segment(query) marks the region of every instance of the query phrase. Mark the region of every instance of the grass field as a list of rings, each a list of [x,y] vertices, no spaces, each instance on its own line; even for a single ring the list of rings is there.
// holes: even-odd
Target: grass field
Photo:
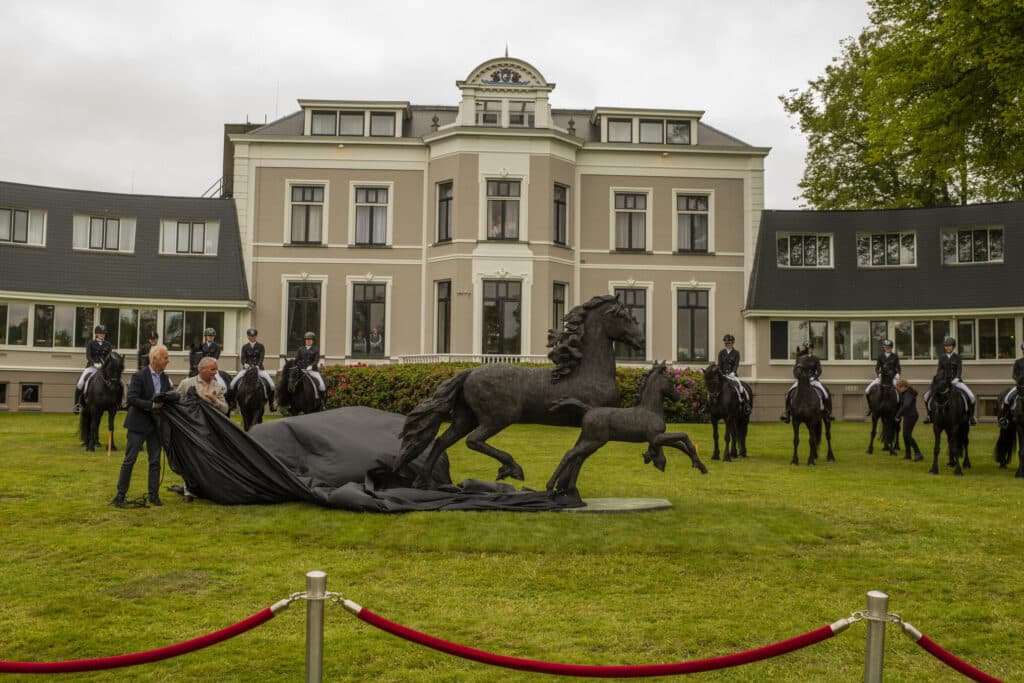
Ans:
[[[890,609],[961,658],[1004,680],[1024,680],[1024,542],[1024,482],[997,468],[991,455],[996,428],[981,426],[973,432],[973,470],[954,478],[940,457],[941,474],[927,475],[930,462],[914,463],[885,455],[865,455],[868,425],[838,422],[834,428],[836,464],[790,467],[791,429],[785,424],[754,424],[748,460],[734,463],[710,462],[710,426],[679,425],[697,441],[710,473],[703,477],[671,452],[666,473],[641,464],[639,445],[610,444],[587,462],[579,481],[584,497],[667,497],[675,506],[669,511],[615,515],[548,513],[415,513],[389,516],[331,511],[304,504],[228,508],[164,493],[165,507],[121,510],[109,506],[122,457],[81,452],[71,415],[0,414],[0,503],[4,540],[0,563],[0,660],[55,660],[105,656],[159,647],[225,627],[304,587],[304,572],[318,568],[328,572],[328,587],[386,617],[436,636],[511,656],[585,664],[632,664],[676,661],[728,654],[795,636],[865,608],[865,592],[876,589],[890,594]],[[263,627],[223,644],[180,658],[117,672],[63,675],[61,681],[295,681],[304,678],[305,609],[301,601]],[[325,637],[325,681],[529,681],[543,678],[463,661],[389,637],[328,604]],[[865,626],[861,622],[826,642],[770,661],[690,677],[706,681],[859,681],[863,677]],[[517,455],[532,488],[540,488],[576,434],[570,429],[518,426],[495,437],[495,444]],[[885,681],[963,681],[890,626],[887,633]],[[493,478],[498,463],[460,447],[450,452],[453,478]],[[145,465],[138,464],[130,497],[145,493]],[[930,457],[931,433],[920,425],[918,438]],[[181,482],[169,471],[163,485]],[[8,675],[4,681],[41,679]]]

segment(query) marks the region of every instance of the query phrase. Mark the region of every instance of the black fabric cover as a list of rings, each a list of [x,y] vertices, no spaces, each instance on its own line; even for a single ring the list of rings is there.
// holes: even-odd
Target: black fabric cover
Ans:
[[[404,471],[393,473],[392,468],[398,460],[404,416],[364,407],[350,407],[272,421],[252,428],[248,434],[209,404],[191,395],[187,398],[166,403],[162,411],[162,436],[171,469],[180,474],[194,495],[225,505],[305,501],[328,507],[356,511],[395,512],[425,510],[558,510],[574,502],[553,500],[546,492],[518,491],[508,484],[470,480],[429,492],[411,487],[420,458]],[[439,481],[450,482],[447,456],[439,458],[435,475]]]

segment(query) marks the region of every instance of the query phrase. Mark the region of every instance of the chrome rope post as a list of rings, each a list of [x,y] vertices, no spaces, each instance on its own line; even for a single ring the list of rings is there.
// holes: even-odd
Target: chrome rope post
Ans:
[[[306,683],[322,683],[323,658],[324,602],[326,596],[326,572],[316,570],[306,573],[307,626],[306,633]]]
[[[883,670],[885,639],[885,630],[888,619],[888,607],[889,595],[880,591],[868,591],[867,596],[867,609],[863,616],[867,624],[865,672],[864,677],[865,683],[881,683]]]

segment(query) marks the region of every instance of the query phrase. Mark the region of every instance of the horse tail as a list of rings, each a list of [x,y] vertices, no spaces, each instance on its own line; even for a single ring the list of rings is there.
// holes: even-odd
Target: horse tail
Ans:
[[[576,410],[581,414],[585,414],[593,407],[575,398],[563,398],[552,402],[549,407],[550,413],[569,408]]]
[[[88,445],[91,438],[91,419],[88,408],[84,404],[79,414],[80,418],[79,430],[81,439],[83,444]]]
[[[1001,467],[1005,467],[1011,462],[1016,442],[1016,435],[1014,427],[1001,427],[1000,432],[995,445],[994,453],[996,461]]]
[[[470,368],[461,371],[439,385],[432,395],[418,404],[407,416],[400,434],[401,442],[400,456],[396,470],[414,460],[424,451],[429,443],[436,437],[438,429],[443,421],[451,416],[457,400],[461,395],[464,384],[474,368]]]

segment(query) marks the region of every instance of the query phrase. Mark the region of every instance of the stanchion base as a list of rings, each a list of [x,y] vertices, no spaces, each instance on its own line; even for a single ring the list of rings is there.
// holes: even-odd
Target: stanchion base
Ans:
[[[566,508],[564,512],[579,513],[621,513],[650,511],[672,509],[672,504],[668,499],[646,498],[587,498],[583,500],[585,507]]]

